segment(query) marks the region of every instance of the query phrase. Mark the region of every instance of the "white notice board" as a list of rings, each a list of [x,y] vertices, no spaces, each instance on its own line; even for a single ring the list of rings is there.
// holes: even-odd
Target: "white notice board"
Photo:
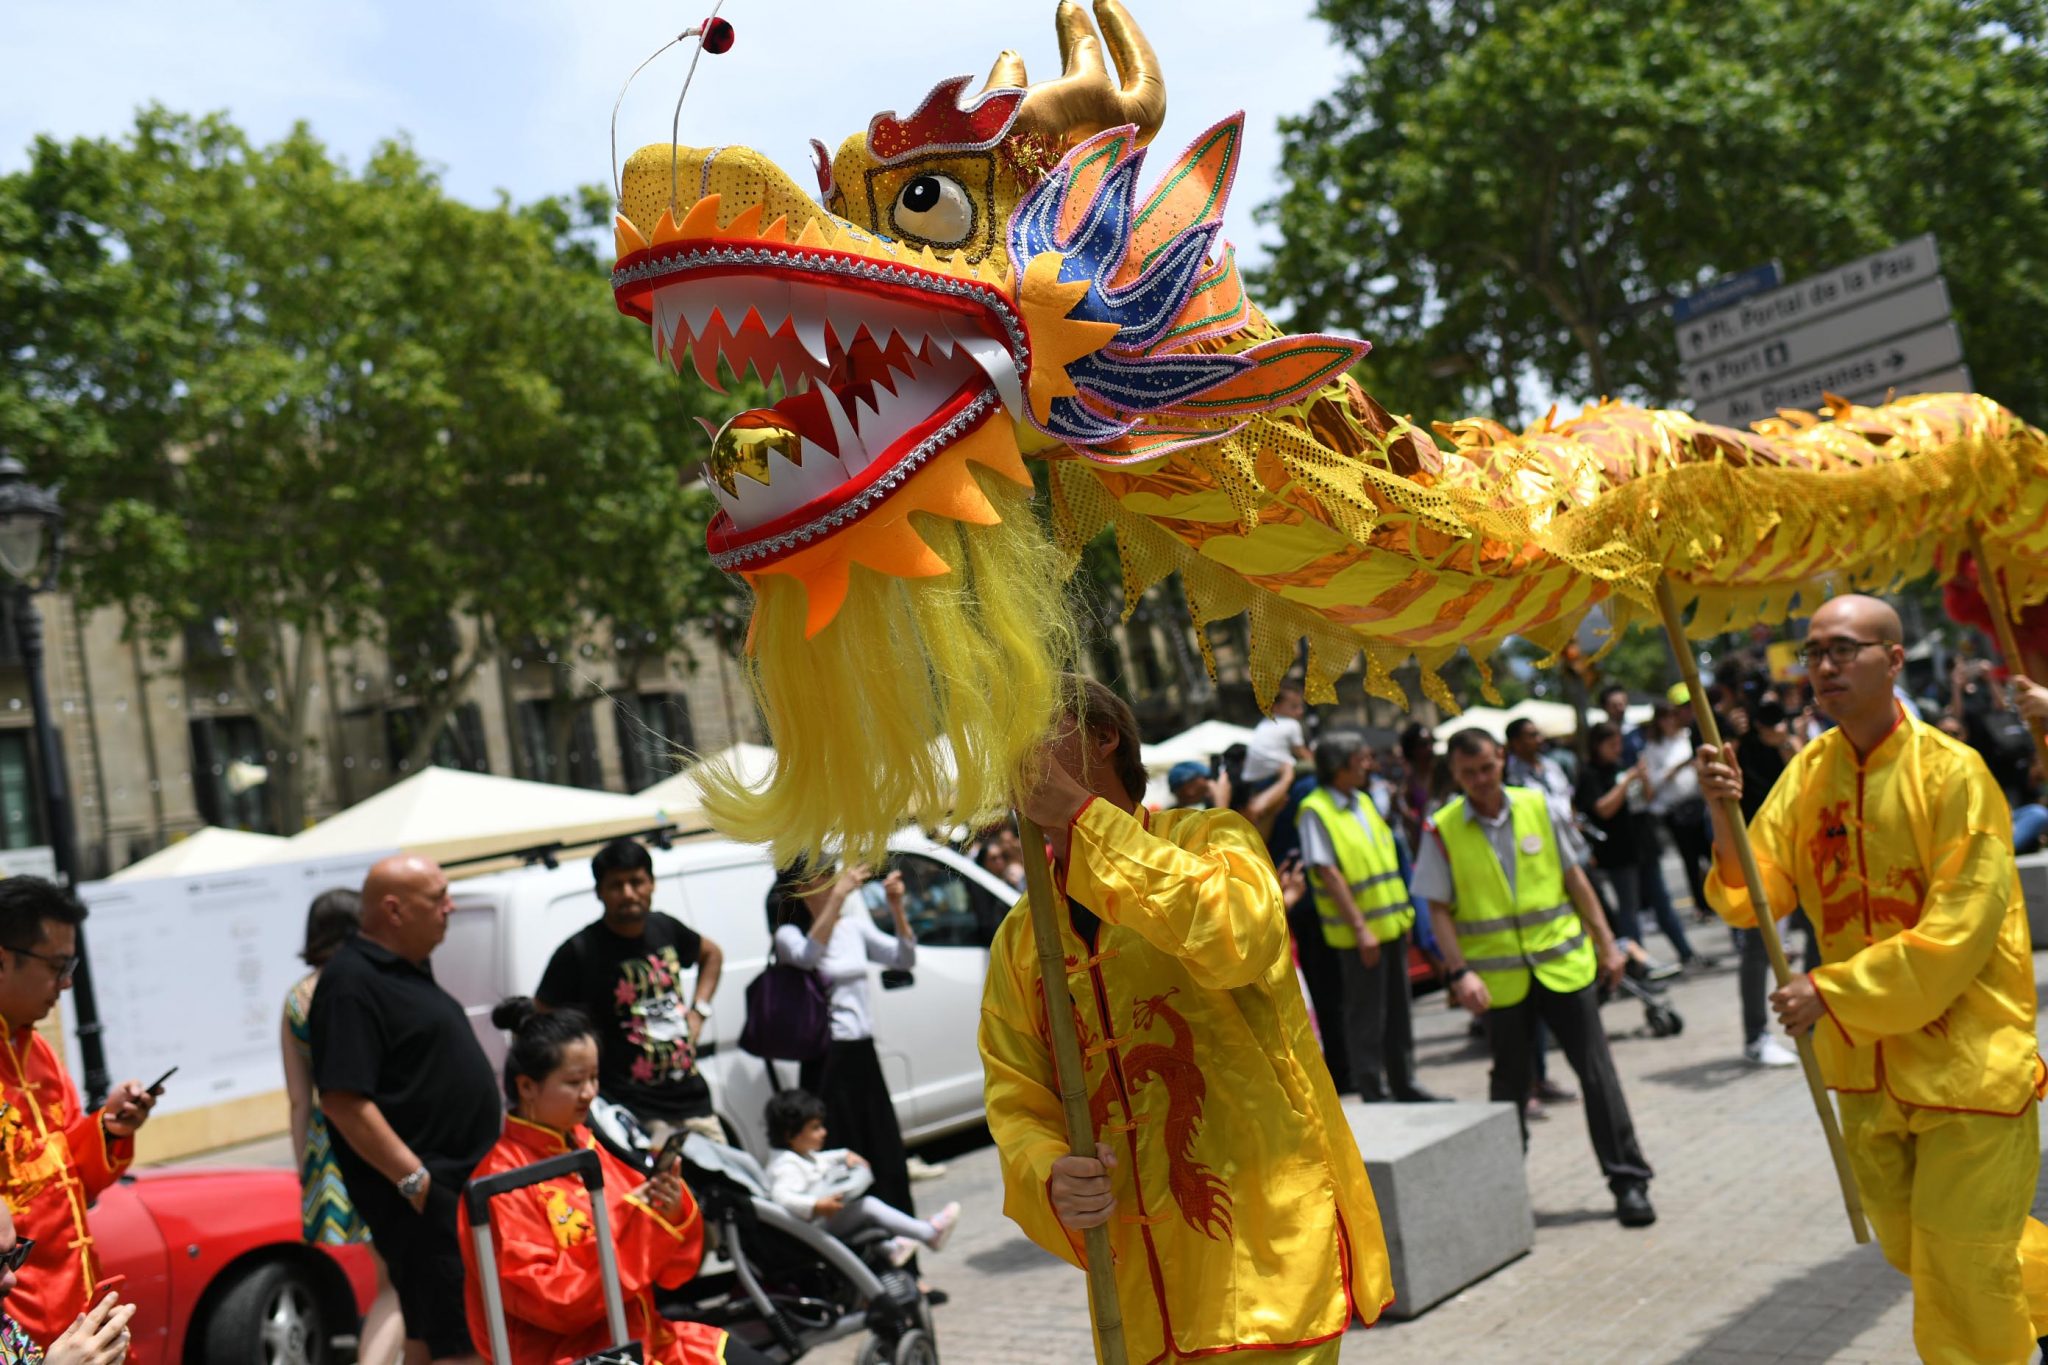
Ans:
[[[285,994],[306,970],[299,958],[308,904],[320,892],[337,887],[358,888],[380,852],[321,860],[125,882],[87,882],[78,889],[89,908],[87,943],[110,1078],[147,1083],[174,1065],[180,1070],[160,1101],[158,1113],[176,1113],[276,1091],[283,1087],[280,1035]],[[83,1093],[84,1069],[71,993],[63,1002],[67,1062]]]

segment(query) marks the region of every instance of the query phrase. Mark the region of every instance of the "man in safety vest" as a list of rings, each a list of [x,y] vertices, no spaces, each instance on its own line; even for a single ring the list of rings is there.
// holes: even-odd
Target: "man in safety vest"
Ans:
[[[1084,1229],[1107,1228],[1130,1362],[1243,1359],[1262,1365],[1335,1365],[1348,1323],[1375,1320],[1393,1294],[1384,1237],[1362,1159],[1318,1050],[1294,970],[1280,888],[1259,836],[1243,817],[1225,810],[1146,811],[1137,726],[1128,707],[1098,682],[1073,677],[1071,708],[1041,751],[1042,771],[1019,805],[1048,835],[1059,892],[1064,979],[1043,983],[1027,903],[1012,909],[992,943],[980,1028],[988,1122],[1002,1160],[1006,1213],[1037,1244],[1077,1266],[1085,1262]],[[1071,1155],[1050,1040],[1048,1002],[1074,1013],[1097,1151]]]
[[[1627,958],[1614,939],[1590,882],[1555,830],[1542,792],[1503,785],[1502,748],[1487,732],[1466,728],[1448,741],[1452,776],[1465,795],[1441,807],[1427,829],[1415,868],[1414,895],[1428,903],[1455,1001],[1485,1021],[1493,1063],[1489,1096],[1521,1108],[1532,1081],[1534,1027],[1539,1018],[1558,1043],[1581,1083],[1589,1134],[1625,1227],[1646,1227],[1656,1219],[1646,1188],[1652,1172],[1640,1150],[1598,1013],[1596,978],[1610,984],[1622,976]]]
[[[1803,654],[1819,708],[1838,724],[1794,756],[1747,827],[1772,911],[1802,906],[1818,931],[1823,965],[1775,991],[1770,1003],[1789,1032],[1812,1032],[1824,1081],[1834,1091],[1861,1201],[1889,1261],[1913,1280],[1917,1352],[1932,1362],[2023,1361],[2048,1327],[2048,1228],[2028,1217],[2040,1161],[2037,1114],[2045,1079],[2035,1031],[2035,985],[2027,918],[2011,844],[2007,803],[1981,757],[1968,746],[1905,714],[1892,693],[1905,658],[1898,614],[1877,599],[1849,594],[1826,602],[1811,618]],[[1756,918],[1721,799],[1740,801],[1743,785],[1734,745],[1701,754],[1701,789],[1714,803],[1716,873],[1708,878],[1709,899],[1730,923],[1748,928]]]
[[[1373,769],[1373,755],[1362,734],[1340,731],[1320,738],[1314,754],[1319,785],[1302,800],[1297,816],[1303,867],[1309,874],[1323,939],[1333,950],[1340,967],[1345,1051],[1356,1090],[1363,1101],[1427,1102],[1439,1099],[1416,1084],[1407,964],[1409,935],[1416,918],[1394,835],[1363,788]]]

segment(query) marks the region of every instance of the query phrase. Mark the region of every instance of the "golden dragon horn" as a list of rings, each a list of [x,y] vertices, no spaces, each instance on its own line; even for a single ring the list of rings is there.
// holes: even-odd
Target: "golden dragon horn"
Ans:
[[[1102,37],[1076,0],[1060,0],[1055,20],[1064,71],[1058,78],[1030,86],[1022,57],[1007,49],[998,57],[984,88],[1028,88],[1015,129],[1036,133],[1058,145],[1073,145],[1108,127],[1136,124],[1140,144],[1150,141],[1165,117],[1166,89],[1155,52],[1119,0],[1093,0]],[[1105,62],[1103,47],[1105,40],[1118,75],[1113,79]]]

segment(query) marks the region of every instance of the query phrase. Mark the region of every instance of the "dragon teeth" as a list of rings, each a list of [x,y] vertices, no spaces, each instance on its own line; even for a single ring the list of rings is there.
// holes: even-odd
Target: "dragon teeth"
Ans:
[[[870,461],[868,452],[837,395],[828,384],[820,384],[818,389],[831,425],[842,463],[850,470],[865,469]]]
[[[958,348],[974,360],[994,386],[1013,420],[1021,420],[1024,410],[1023,393],[1016,369],[1008,350],[1001,342],[974,331],[964,325],[949,328]]]

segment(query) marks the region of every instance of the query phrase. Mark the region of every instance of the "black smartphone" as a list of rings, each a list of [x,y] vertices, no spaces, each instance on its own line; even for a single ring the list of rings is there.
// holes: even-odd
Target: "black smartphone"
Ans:
[[[179,1067],[174,1065],[159,1077],[147,1088],[146,1093],[153,1095],[160,1095],[167,1081],[178,1071]]]
[[[667,1138],[655,1159],[655,1173],[664,1174],[674,1169],[679,1163],[686,1134],[682,1131],[675,1131]]]

